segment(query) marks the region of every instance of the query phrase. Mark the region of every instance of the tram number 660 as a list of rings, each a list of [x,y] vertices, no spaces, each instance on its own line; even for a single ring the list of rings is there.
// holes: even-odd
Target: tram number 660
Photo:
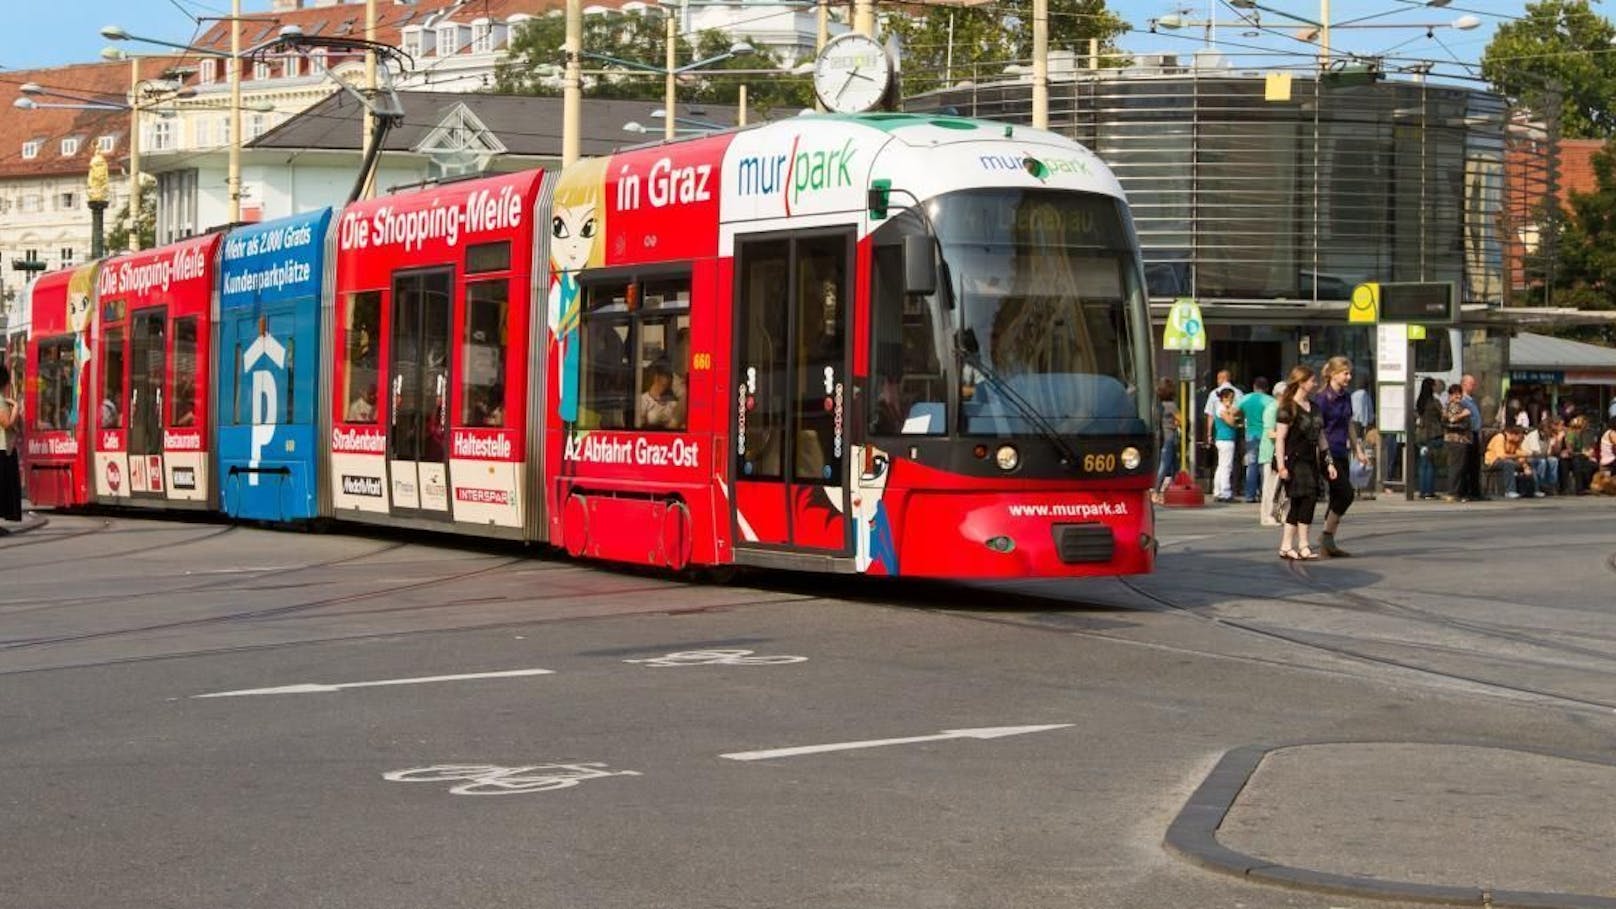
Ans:
[[[1117,456],[1113,454],[1084,454],[1083,459],[1083,471],[1088,472],[1110,472],[1116,469]]]

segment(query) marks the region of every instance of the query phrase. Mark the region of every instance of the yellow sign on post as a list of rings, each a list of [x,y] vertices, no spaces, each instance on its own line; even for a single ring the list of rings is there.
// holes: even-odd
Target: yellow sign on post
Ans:
[[[1354,287],[1349,308],[1349,323],[1362,323],[1373,324],[1378,322],[1380,295],[1380,285],[1375,282],[1367,282]]]
[[[1191,298],[1176,298],[1169,313],[1164,330],[1163,349],[1186,351],[1204,351],[1206,347],[1206,329],[1198,304]]]

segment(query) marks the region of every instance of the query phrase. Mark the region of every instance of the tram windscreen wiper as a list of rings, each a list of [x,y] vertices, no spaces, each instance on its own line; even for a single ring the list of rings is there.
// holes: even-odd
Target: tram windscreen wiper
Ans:
[[[955,333],[955,353],[962,363],[971,367],[1002,396],[1058,453],[1063,467],[1072,468],[1079,462],[1077,453],[1041,412],[1008,382],[982,360],[977,351],[974,333],[969,329]]]

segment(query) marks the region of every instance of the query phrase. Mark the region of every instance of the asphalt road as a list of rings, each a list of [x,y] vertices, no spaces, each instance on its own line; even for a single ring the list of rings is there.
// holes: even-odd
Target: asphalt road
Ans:
[[[1247,746],[1329,742],[1258,770],[1221,834],[1229,846],[1291,866],[1436,884],[1511,889],[1616,897],[1607,854],[1616,770],[1595,765],[1531,764],[1553,754],[1608,756],[1616,745],[1616,506],[1583,499],[1454,506],[1363,502],[1340,537],[1356,558],[1295,565],[1276,558],[1277,536],[1234,508],[1163,514],[1160,571],[1127,581],[967,586],[765,574],[717,587],[422,536],[307,534],[118,517],[53,516],[48,526],[0,542],[0,907],[602,907],[1352,907],[1390,904],[1239,879],[1163,847],[1165,832],[1224,754]],[[1527,829],[1512,821],[1534,805],[1550,815]]]

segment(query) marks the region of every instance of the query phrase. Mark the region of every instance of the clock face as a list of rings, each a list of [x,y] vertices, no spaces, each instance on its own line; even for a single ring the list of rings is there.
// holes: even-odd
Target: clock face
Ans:
[[[814,70],[814,86],[816,94],[826,109],[840,113],[856,113],[876,109],[887,95],[893,80],[893,67],[885,49],[872,38],[856,33],[847,33],[827,43],[816,60]]]

